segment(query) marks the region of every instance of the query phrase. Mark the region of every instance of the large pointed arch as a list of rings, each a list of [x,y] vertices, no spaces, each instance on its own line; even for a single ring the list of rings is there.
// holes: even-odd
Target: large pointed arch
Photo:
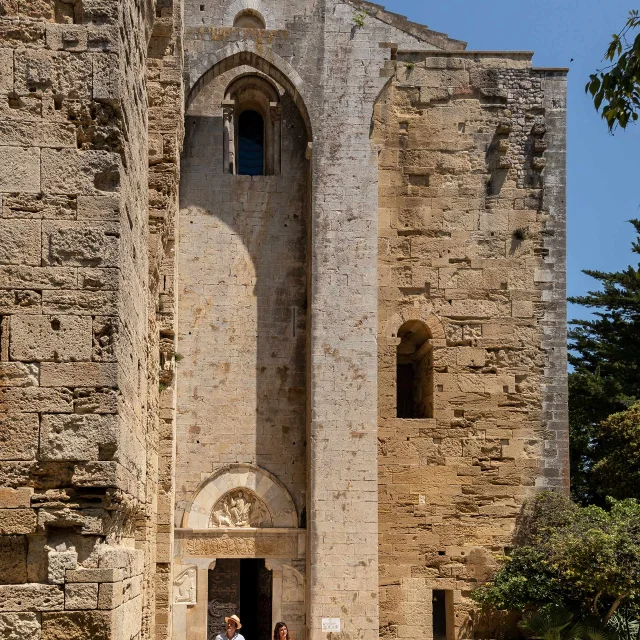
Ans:
[[[186,103],[186,111],[202,89],[222,73],[241,66],[249,66],[263,73],[271,78],[289,93],[299,110],[304,120],[309,142],[313,141],[313,135],[310,116],[304,94],[305,89],[303,80],[296,70],[286,61],[268,48],[260,47],[254,41],[245,40],[229,45],[201,59],[194,67],[194,76],[189,81]]]

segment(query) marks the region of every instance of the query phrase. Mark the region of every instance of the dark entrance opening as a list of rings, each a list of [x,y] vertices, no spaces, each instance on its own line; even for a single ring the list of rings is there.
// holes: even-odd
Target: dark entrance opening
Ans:
[[[434,640],[447,640],[447,623],[446,600],[446,595],[444,590],[433,590],[432,606],[433,622],[433,636]]]
[[[414,368],[413,364],[405,364],[397,363],[397,417],[403,419],[414,418],[414,395],[413,391],[416,383],[415,381]]]
[[[208,640],[215,640],[218,634],[225,635],[225,625],[224,618],[236,614],[240,617],[242,624],[241,634],[247,639],[256,640],[270,640],[272,631],[272,572],[266,568],[264,559],[218,559],[214,569],[209,571]]]
[[[264,120],[258,112],[251,110],[246,110],[240,114],[238,122],[238,174],[255,176],[260,175],[264,175]]]
[[[397,417],[404,419],[421,419],[433,417],[433,364],[432,345],[429,331],[424,323],[417,320],[410,320],[402,325],[398,331],[397,335],[401,340],[397,350],[396,390],[397,394]]]

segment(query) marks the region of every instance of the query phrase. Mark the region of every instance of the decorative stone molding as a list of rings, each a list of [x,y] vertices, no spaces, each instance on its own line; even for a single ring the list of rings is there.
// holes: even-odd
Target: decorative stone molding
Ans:
[[[176,533],[176,557],[184,559],[185,563],[193,564],[195,558],[259,558],[282,559],[299,559],[304,558],[305,550],[305,530],[289,529],[216,529],[205,531],[198,531],[179,529]]]
[[[298,514],[294,503],[285,486],[273,475],[257,466],[246,464],[235,464],[224,467],[203,482],[196,491],[183,516],[182,528],[202,530],[207,529],[229,529],[259,527],[296,528],[298,523]]]

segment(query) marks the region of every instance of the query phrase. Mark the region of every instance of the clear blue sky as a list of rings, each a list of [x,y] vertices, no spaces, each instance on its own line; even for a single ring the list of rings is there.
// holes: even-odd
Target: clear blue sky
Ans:
[[[609,271],[637,264],[640,258],[630,250],[634,234],[633,227],[624,221],[640,217],[640,125],[633,125],[611,137],[583,90],[589,76],[602,64],[602,58],[613,33],[621,30],[630,9],[640,8],[640,0],[569,0],[448,0],[437,2],[424,0],[377,0],[388,9],[450,36],[468,42],[469,50],[535,50],[534,66],[569,67],[568,138],[568,287],[569,295],[580,295],[597,283],[580,272],[585,268]],[[589,313],[579,307],[569,307],[569,317],[584,317]]]

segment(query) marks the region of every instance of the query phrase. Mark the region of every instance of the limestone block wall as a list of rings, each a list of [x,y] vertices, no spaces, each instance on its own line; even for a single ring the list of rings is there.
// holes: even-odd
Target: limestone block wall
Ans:
[[[398,60],[386,66],[394,73],[375,111],[374,141],[379,145],[379,318],[378,329],[379,383],[379,492],[381,636],[388,638],[433,637],[432,590],[447,591],[447,637],[468,637],[470,622],[468,592],[488,577],[495,564],[491,554],[511,545],[511,536],[524,499],[540,487],[568,489],[565,347],[565,162],[566,72],[531,68],[530,54],[443,52],[421,55],[398,52]],[[400,327],[409,321],[421,321],[428,331],[433,371],[433,417],[401,420],[396,413],[396,366]]]
[[[176,279],[177,265],[175,257],[176,231],[178,216],[178,194],[180,175],[180,154],[184,132],[184,94],[182,78],[183,58],[182,44],[183,14],[182,3],[171,0],[157,0],[153,28],[148,48],[146,83],[148,94],[149,168],[149,277],[150,281],[149,310],[149,351],[152,357],[149,368],[149,387],[160,392],[152,395],[153,405],[149,409],[149,433],[155,448],[148,465],[157,471],[157,482],[148,488],[156,494],[150,499],[155,503],[156,521],[148,523],[151,537],[149,564],[155,567],[146,590],[156,602],[149,600],[145,612],[156,639],[171,638],[170,624],[173,584],[173,516],[175,500],[175,436],[176,356]]]
[[[222,74],[202,90],[187,113],[181,201],[180,241],[178,247],[180,303],[178,406],[177,469],[177,526],[181,526],[181,513],[204,477],[231,463],[252,463],[275,474],[294,498],[299,514],[305,510],[306,456],[305,410],[306,322],[306,236],[308,227],[306,137],[305,124],[289,96],[282,95],[282,175],[266,176],[232,175],[223,171],[224,125],[222,105],[227,87],[249,70],[241,67]]]
[[[2,164],[0,171],[0,318],[0,636],[22,638],[137,638],[153,636],[153,619],[142,612],[152,610],[151,572],[155,546],[157,453],[154,431],[157,412],[157,358],[147,343],[155,305],[149,302],[147,101],[145,75],[148,44],[155,15],[155,3],[118,0],[63,2],[44,0],[27,3],[3,3],[0,13],[0,97]]]
[[[383,66],[399,45],[419,50],[462,49],[464,45],[384,12],[379,6],[361,2],[345,3],[305,0],[277,4],[258,0],[215,0],[205,3],[188,0],[185,4],[185,72],[189,92],[198,96],[213,76],[246,64],[268,75],[285,88],[305,117],[313,140],[309,221],[309,254],[307,432],[307,556],[306,587],[307,627],[310,638],[322,638],[321,618],[341,617],[345,635],[367,639],[378,636],[378,587],[377,466],[376,433],[378,291],[377,286],[377,152],[369,140],[373,107],[387,80]],[[265,18],[266,30],[232,28],[235,14],[246,7],[258,11]],[[354,21],[361,10],[366,13],[363,26]],[[191,457],[195,465],[202,464],[195,450]],[[186,182],[181,186],[184,199]]]

